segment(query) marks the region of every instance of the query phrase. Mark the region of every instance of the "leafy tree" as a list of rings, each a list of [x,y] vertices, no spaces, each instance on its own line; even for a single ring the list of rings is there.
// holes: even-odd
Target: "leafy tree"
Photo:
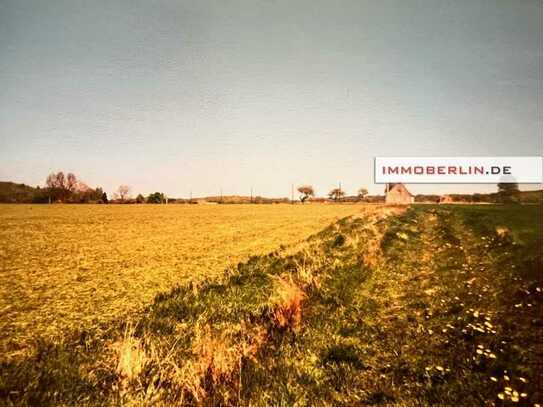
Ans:
[[[328,196],[336,201],[340,199],[345,196],[345,193],[339,188],[334,188],[329,192]]]
[[[519,192],[520,194],[518,183],[497,183],[498,191],[498,196],[500,201],[504,203],[509,203],[518,202],[519,198]]]
[[[368,190],[365,188],[360,188],[358,191],[358,196],[360,199],[364,199],[368,194]]]
[[[164,194],[159,192],[157,192],[150,194],[147,198],[147,203],[154,204],[160,204],[164,202],[165,198]]]
[[[49,194],[46,188],[42,189],[38,188],[37,187],[35,192],[32,196],[31,202],[34,203],[39,204],[48,203],[49,201]]]
[[[90,200],[96,202],[101,200],[104,192],[102,188],[100,187],[98,187],[93,190],[91,190],[90,196]]]
[[[301,194],[299,199],[302,203],[302,204],[311,197],[315,195],[313,187],[309,185],[305,185],[298,187],[297,191]]]
[[[143,203],[145,202],[145,198],[144,197],[141,193],[137,195],[136,199],[136,203]]]
[[[102,194],[102,195],[101,199],[104,204],[107,204],[108,202],[107,192],[106,194],[105,190]]]

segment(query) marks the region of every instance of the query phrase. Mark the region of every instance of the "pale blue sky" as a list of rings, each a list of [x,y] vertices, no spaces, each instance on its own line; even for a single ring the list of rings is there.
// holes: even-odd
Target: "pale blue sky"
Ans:
[[[452,155],[542,155],[543,149],[543,0],[482,1],[272,1],[114,1],[0,0],[0,179],[41,185],[50,171],[73,171],[91,186],[101,185],[110,192],[120,184],[130,184],[135,192],[163,191],[172,196],[217,194],[221,187],[224,194],[248,194],[252,185],[257,195],[290,196],[290,184],[312,183],[321,196],[340,181],[348,193],[366,185],[371,192],[382,192],[382,186],[373,184],[373,156]],[[416,186],[410,187],[413,192],[455,192],[496,189],[492,186]]]

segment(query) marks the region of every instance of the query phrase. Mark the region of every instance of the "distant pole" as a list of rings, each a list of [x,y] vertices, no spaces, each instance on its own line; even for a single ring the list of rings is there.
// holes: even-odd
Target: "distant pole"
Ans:
[[[253,203],[253,187],[251,187],[250,198],[250,202]]]

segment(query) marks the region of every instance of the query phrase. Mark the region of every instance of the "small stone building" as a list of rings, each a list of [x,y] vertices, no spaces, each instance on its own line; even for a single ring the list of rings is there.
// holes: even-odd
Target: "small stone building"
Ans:
[[[392,204],[405,205],[409,204],[414,203],[414,197],[401,182],[396,184],[388,184],[386,189],[385,204]]]

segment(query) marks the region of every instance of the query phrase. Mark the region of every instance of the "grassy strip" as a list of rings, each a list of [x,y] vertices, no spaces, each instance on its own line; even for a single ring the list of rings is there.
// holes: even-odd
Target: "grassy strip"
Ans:
[[[384,254],[387,259],[387,275],[392,277],[394,270],[399,271],[400,287],[396,290],[403,310],[395,313],[395,318],[403,316],[411,322],[400,332],[393,335],[396,349],[402,349],[397,361],[405,366],[405,374],[397,376],[398,391],[404,404],[452,405],[513,404],[533,405],[541,401],[542,365],[543,355],[541,348],[543,304],[541,267],[542,249],[540,237],[525,226],[539,222],[541,231],[540,208],[517,207],[490,208],[489,214],[480,208],[436,208],[420,207],[408,213],[403,219],[399,219],[397,229],[391,227],[384,241]],[[524,241],[516,240],[515,236],[530,237]],[[530,304],[521,309],[519,303]]]
[[[229,273],[223,282],[196,287],[184,287],[157,298],[135,333],[142,341],[153,345],[147,348],[151,354],[146,373],[133,380],[127,380],[127,397],[148,394],[151,387],[157,399],[168,402],[219,404],[255,404],[311,402],[323,397],[321,373],[332,371],[326,380],[336,381],[346,360],[350,369],[364,369],[354,344],[343,342],[337,331],[347,329],[337,323],[349,317],[350,337],[355,338],[357,326],[354,310],[367,308],[366,299],[357,292],[371,270],[364,265],[365,242],[379,240],[377,218],[361,217],[342,220],[296,248],[254,258]]]

